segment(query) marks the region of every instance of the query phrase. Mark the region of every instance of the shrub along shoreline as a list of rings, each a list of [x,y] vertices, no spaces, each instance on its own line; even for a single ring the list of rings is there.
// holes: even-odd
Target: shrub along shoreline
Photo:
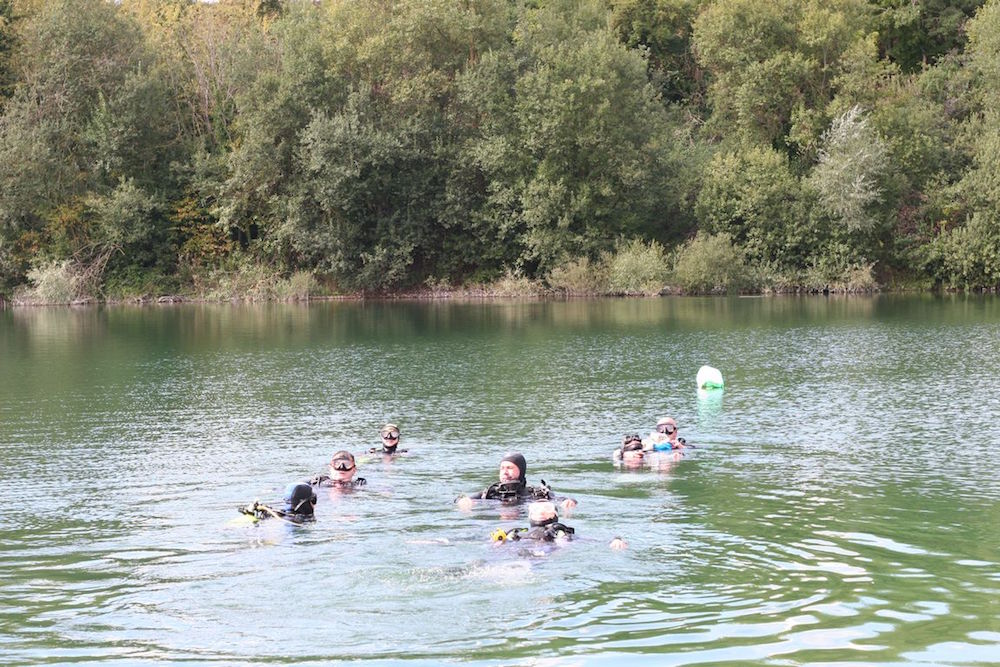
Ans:
[[[532,284],[522,291],[498,288],[493,283],[474,286],[459,286],[448,288],[418,288],[388,292],[362,292],[347,294],[317,294],[287,297],[234,297],[225,299],[191,295],[166,294],[157,296],[148,295],[111,299],[82,298],[73,301],[56,303],[22,299],[7,300],[0,294],[0,310],[7,308],[76,307],[103,306],[166,306],[182,304],[225,303],[316,303],[330,301],[362,301],[367,300],[390,301],[482,301],[516,299],[545,300],[561,300],[607,298],[639,298],[744,295],[772,296],[793,295],[855,295],[912,291],[901,289],[888,290],[876,289],[862,290],[831,288],[785,288],[752,292],[687,292],[668,286],[655,293],[619,292],[570,292],[555,289],[539,284]],[[981,290],[993,293],[997,290]]]
[[[796,274],[784,273],[771,267],[749,264],[726,234],[698,236],[669,252],[656,241],[621,240],[612,251],[603,252],[595,259],[580,257],[563,260],[541,279],[509,272],[493,280],[455,284],[430,278],[422,284],[404,288],[372,290],[343,290],[328,277],[301,270],[288,275],[252,261],[240,264],[227,271],[216,269],[193,275],[187,285],[149,285],[142,291],[109,293],[100,291],[100,286],[86,281],[89,276],[63,261],[31,273],[32,284],[18,288],[8,301],[12,306],[203,302],[244,302],[379,299],[447,299],[621,297],[683,295],[872,293],[886,290],[903,291],[928,289],[926,285],[898,284],[887,286],[876,281],[871,265],[851,265],[835,270],[817,268]]]

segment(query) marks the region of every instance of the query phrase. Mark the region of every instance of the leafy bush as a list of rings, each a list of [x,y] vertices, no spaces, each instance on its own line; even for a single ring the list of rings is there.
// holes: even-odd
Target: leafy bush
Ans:
[[[509,272],[502,277],[486,285],[483,290],[488,296],[503,297],[513,297],[536,296],[543,294],[545,290],[541,283],[516,273]]]
[[[18,296],[17,300],[27,303],[44,304],[67,304],[78,298],[82,276],[70,260],[48,262],[28,271],[28,277],[33,287],[24,291]]]
[[[1000,286],[1000,224],[993,214],[976,212],[964,226],[954,228],[936,238],[929,246],[927,263],[929,271],[947,288],[995,288]]]
[[[280,277],[275,271],[248,256],[240,255],[219,266],[199,270],[192,275],[198,294],[203,298],[211,300],[265,300],[275,297],[275,286]]]
[[[317,288],[317,283],[312,273],[307,271],[297,271],[287,278],[280,279],[276,281],[273,291],[276,298],[284,300],[301,300],[308,299],[310,295],[314,293]]]
[[[633,294],[658,294],[667,283],[670,273],[669,263],[664,248],[655,241],[647,243],[638,238],[627,242],[623,241],[619,242],[614,253],[603,258],[607,265],[609,291],[614,293]]]
[[[23,269],[19,270],[19,262],[11,244],[0,234],[0,295],[4,294],[7,290],[17,284],[17,277],[19,274],[23,275]]]
[[[708,235],[700,232],[696,237],[683,245],[677,252],[674,267],[674,279],[680,287],[689,292],[699,292],[732,291],[751,286],[750,274],[745,263],[742,250],[736,247],[727,233]]]
[[[827,290],[834,292],[869,292],[878,289],[878,284],[874,275],[874,264],[862,262],[852,262],[846,263],[828,260],[821,260],[810,266],[801,273],[797,287],[808,290],[822,291]]]
[[[604,293],[609,290],[608,266],[602,262],[594,262],[585,256],[580,258],[568,259],[554,268],[548,275],[547,282],[551,288],[562,291],[569,295],[588,295]]]
[[[114,301],[139,300],[157,295],[169,294],[176,291],[179,286],[176,276],[170,276],[157,269],[145,269],[134,266],[128,266],[120,270],[105,273],[102,289],[105,298]]]
[[[148,242],[155,232],[155,218],[158,205],[156,198],[137,186],[132,179],[122,179],[108,196],[95,198],[89,204],[93,207],[99,229],[98,240],[103,246],[116,251],[132,250]]]
[[[836,286],[852,292],[877,290],[879,286],[874,273],[874,264],[869,263],[850,266],[843,272],[841,281]]]

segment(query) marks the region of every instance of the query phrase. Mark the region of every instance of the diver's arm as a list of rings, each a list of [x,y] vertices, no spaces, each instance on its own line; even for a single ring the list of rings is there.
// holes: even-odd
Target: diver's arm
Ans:
[[[463,511],[470,511],[474,505],[476,501],[483,500],[486,496],[485,490],[468,494],[462,494],[456,498],[455,502],[459,509]]]
[[[476,500],[496,498],[495,491],[496,483],[485,489],[458,496],[455,501],[459,508],[465,511],[470,510]]]

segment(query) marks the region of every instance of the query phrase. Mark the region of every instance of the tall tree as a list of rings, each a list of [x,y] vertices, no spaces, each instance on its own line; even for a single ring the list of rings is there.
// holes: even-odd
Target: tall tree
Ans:
[[[158,153],[166,141],[157,127],[165,100],[148,77],[151,61],[139,26],[115,5],[95,0],[61,0],[42,4],[24,20],[19,55],[21,82],[0,117],[0,234],[25,252],[19,264],[23,271],[29,260],[38,261],[45,257],[70,258],[100,274],[113,251],[123,251],[129,243],[141,242],[135,234],[113,232],[100,211],[109,211],[104,202],[125,184],[135,202],[135,177],[148,187],[156,181],[170,155]],[[149,219],[135,228],[148,229]]]
[[[608,29],[600,3],[572,3],[583,10],[574,14],[563,2],[524,12],[515,31],[515,50],[510,58],[486,59],[475,75],[490,78],[476,83],[475,90],[482,92],[484,118],[475,163],[491,189],[487,209],[498,227],[514,224],[524,268],[542,273],[566,255],[591,255],[610,247],[615,237],[650,231],[653,221],[659,224],[664,196],[666,147],[665,116],[655,89],[647,83],[645,60],[639,54],[624,47]]]
[[[963,49],[965,24],[983,4],[984,0],[920,0],[913,2],[909,0],[872,0],[876,13],[882,51],[906,73],[918,72],[922,67],[933,63],[943,55]]]
[[[700,75],[691,47],[692,21],[705,0],[611,0],[611,22],[612,28],[624,44],[632,48],[647,48],[651,78],[658,82],[665,100],[671,102],[679,102],[689,100],[701,94]]]
[[[744,247],[749,262],[788,268],[800,268],[816,247],[816,239],[808,237],[809,203],[798,180],[791,171],[787,156],[771,148],[758,146],[718,154],[707,167],[695,207],[700,229],[709,234],[725,233],[739,246]]]
[[[456,202],[470,203],[462,173],[461,148],[472,125],[457,104],[457,82],[488,50],[502,49],[509,35],[508,4],[497,0],[470,2],[439,0],[379,4],[345,4],[331,9],[323,57],[327,65],[321,86],[330,93],[307,105],[305,127],[293,130],[298,142],[285,195],[278,195],[281,220],[276,237],[306,263],[332,275],[342,286],[384,288],[454,271],[457,258],[473,258],[480,239],[475,212],[456,208]]]
[[[15,17],[13,0],[0,0],[0,111],[2,111],[4,101],[12,95],[15,77],[12,60],[15,44],[14,17]]]

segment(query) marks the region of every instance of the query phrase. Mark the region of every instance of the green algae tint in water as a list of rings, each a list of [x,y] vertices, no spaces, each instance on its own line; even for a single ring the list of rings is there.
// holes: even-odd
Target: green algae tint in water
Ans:
[[[0,310],[0,662],[5,664],[96,663],[318,664],[344,660],[526,664],[1000,665],[1000,578],[998,526],[1000,449],[1000,301],[992,297],[936,297],[603,300],[562,302],[404,303]],[[488,542],[492,529],[526,524],[525,515],[486,504],[467,514],[455,510],[454,497],[492,482],[503,452],[523,451],[532,483],[543,479],[581,504],[565,521],[576,528],[578,540],[555,549]],[[386,419],[401,425],[407,458],[362,464],[368,487],[353,495],[321,491],[315,525],[230,525],[237,505],[257,499],[278,504],[284,485],[323,470],[333,450],[372,448]],[[624,433],[645,432],[668,413],[696,449],[684,459],[634,471],[613,468],[610,455]],[[706,362],[723,370],[726,392],[699,401],[693,377]],[[629,539],[626,552],[607,549],[615,534]]]

